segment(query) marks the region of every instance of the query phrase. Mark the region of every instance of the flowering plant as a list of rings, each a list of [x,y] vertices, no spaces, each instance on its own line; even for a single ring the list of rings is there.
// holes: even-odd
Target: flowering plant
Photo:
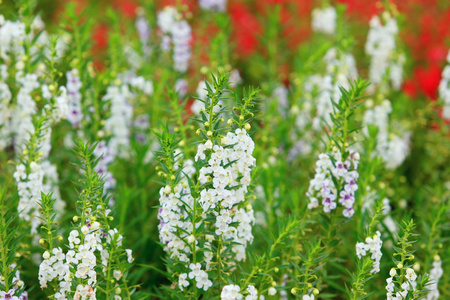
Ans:
[[[450,58],[444,42],[450,37],[446,24],[449,5],[430,1],[384,1],[377,3],[346,1],[247,1],[236,0],[92,1],[17,0],[1,2],[0,23],[0,299],[117,299],[243,299],[247,300],[278,299],[450,299],[448,249],[450,195],[449,106]],[[437,29],[440,41],[432,40]]]

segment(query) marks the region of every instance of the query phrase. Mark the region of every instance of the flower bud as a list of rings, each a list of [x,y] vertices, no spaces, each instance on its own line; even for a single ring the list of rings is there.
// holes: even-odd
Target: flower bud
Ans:
[[[188,242],[191,244],[195,242],[195,237],[193,235],[189,235],[191,236],[188,236]]]
[[[170,194],[171,190],[171,187],[168,185],[167,184],[164,190],[165,194]]]

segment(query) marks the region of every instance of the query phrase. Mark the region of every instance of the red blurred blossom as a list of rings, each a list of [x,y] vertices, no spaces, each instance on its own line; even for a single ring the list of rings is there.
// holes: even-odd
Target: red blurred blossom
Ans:
[[[404,79],[403,87],[403,91],[411,98],[416,98],[418,93],[418,88],[416,82],[413,78],[409,78],[405,80]]]
[[[358,20],[365,23],[369,22],[372,16],[377,15],[379,11],[379,6],[378,1],[371,1],[351,0],[338,0],[337,2],[341,4],[345,4],[347,8],[346,12],[349,16]]]
[[[94,46],[93,48],[94,52],[101,51],[105,50],[107,48],[108,40],[107,34],[108,30],[108,26],[107,26],[103,24],[98,24],[94,29],[93,38],[95,42],[94,41]]]
[[[437,97],[437,89],[439,85],[441,78],[441,73],[442,71],[440,67],[436,65],[432,65],[425,67],[417,67],[414,71],[414,76],[418,84],[420,91],[431,99],[436,101]]]
[[[243,3],[231,3],[229,6],[229,10],[231,15],[233,26],[233,35],[235,36],[237,43],[237,50],[240,54],[244,56],[248,56],[254,53],[258,46],[258,41],[257,37],[261,32],[261,28],[259,23],[255,15],[251,12],[248,9]]]
[[[441,62],[446,60],[446,58],[448,51],[443,45],[432,45],[427,51],[427,55],[426,55],[431,64],[435,64],[439,65]]]
[[[139,5],[136,1],[124,0],[115,0],[113,4],[113,6],[118,8],[119,11],[123,13],[126,17],[132,18],[136,17],[136,11],[139,6]]]

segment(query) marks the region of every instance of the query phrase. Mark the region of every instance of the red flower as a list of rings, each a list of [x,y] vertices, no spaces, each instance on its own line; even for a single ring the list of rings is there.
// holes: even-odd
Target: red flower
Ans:
[[[411,98],[416,98],[418,91],[416,82],[411,78],[407,79],[406,79],[403,84],[403,91]]]
[[[126,17],[133,18],[136,16],[136,10],[139,6],[139,4],[137,2],[128,0],[116,0],[114,4],[114,6],[118,7],[119,9]]]
[[[261,28],[259,23],[254,14],[247,10],[247,8],[241,3],[235,3],[230,6],[230,12],[234,29],[234,35],[237,41],[237,51],[241,54],[245,56],[250,55],[256,51],[258,44],[257,35],[261,32]]]
[[[436,100],[437,96],[437,89],[439,85],[441,78],[441,69],[436,65],[431,65],[427,67],[417,67],[414,71],[414,75],[416,79],[421,92],[433,100]]]

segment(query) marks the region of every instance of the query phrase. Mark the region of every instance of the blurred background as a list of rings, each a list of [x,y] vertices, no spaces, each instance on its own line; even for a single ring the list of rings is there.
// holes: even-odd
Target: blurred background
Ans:
[[[324,1],[304,0],[229,0],[227,10],[231,18],[232,43],[234,47],[234,60],[238,62],[237,66],[246,82],[254,84],[263,78],[258,78],[259,70],[258,64],[264,61],[264,56],[259,60],[254,58],[264,54],[265,48],[262,36],[269,19],[275,8],[279,10],[281,22],[279,45],[284,45],[278,53],[279,60],[280,79],[289,85],[288,79],[294,55],[311,36],[311,12],[314,7],[323,5]],[[415,98],[423,96],[431,101],[437,99],[437,88],[441,78],[441,74],[450,45],[450,0],[396,0],[391,2],[395,3],[400,14],[398,19],[403,46],[409,59],[406,66],[403,89],[410,97]],[[193,27],[193,45],[205,44],[205,48],[195,46],[190,71],[194,76],[198,76],[198,70],[204,65],[208,65],[208,56],[202,49],[208,49],[207,45],[216,28],[211,20],[211,28],[202,28],[206,22],[200,22],[201,11],[196,0],[76,0],[80,10],[87,10],[86,17],[95,18],[96,25],[92,36],[95,41],[93,48],[97,67],[102,68],[102,51],[107,48],[109,27],[106,18],[106,7],[111,7],[121,13],[124,19],[133,24],[140,8],[158,10],[167,5],[186,5],[190,13],[190,22]],[[364,54],[364,45],[369,27],[369,19],[381,10],[383,3],[379,1],[344,0],[326,1],[334,6],[343,6],[345,21],[350,27],[355,40],[354,51],[361,76],[365,77]],[[59,16],[67,0],[37,0],[40,13],[50,31],[57,28]],[[1,12],[7,19],[17,13],[13,0],[3,0]]]

